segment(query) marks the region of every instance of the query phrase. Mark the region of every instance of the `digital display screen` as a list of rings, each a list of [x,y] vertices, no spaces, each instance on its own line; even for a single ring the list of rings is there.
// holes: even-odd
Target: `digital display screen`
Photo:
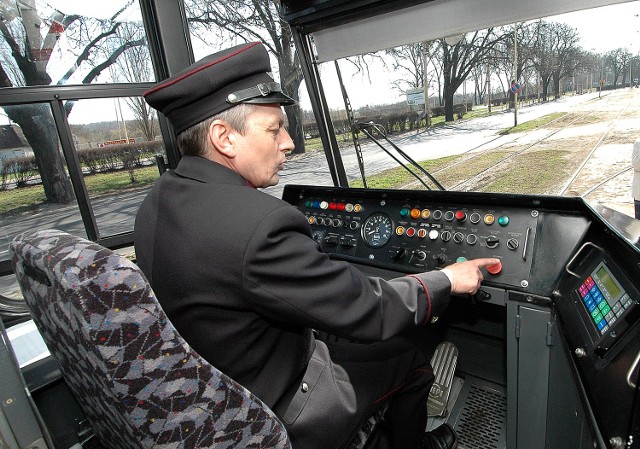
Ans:
[[[614,298],[618,296],[621,291],[621,289],[611,276],[611,275],[603,264],[595,273],[601,282],[605,290],[609,292],[610,297]]]
[[[590,321],[601,335],[605,334],[627,310],[635,304],[635,303],[620,285],[604,262],[602,260],[580,286],[577,291],[590,317]]]

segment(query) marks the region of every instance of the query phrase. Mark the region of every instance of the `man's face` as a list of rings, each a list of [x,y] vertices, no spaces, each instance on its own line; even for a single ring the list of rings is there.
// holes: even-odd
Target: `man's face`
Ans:
[[[278,172],[282,169],[286,160],[285,153],[294,149],[293,141],[285,128],[285,116],[279,104],[270,104],[268,105],[255,105],[251,114],[247,117],[245,134],[235,133],[235,143],[237,154],[237,159],[234,164],[237,172],[256,187],[263,188],[277,184],[279,180]]]

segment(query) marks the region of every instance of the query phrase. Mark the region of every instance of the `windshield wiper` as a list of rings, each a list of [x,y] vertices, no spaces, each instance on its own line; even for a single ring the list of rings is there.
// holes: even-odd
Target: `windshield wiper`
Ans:
[[[371,122],[357,122],[353,124],[353,129],[355,133],[361,131],[391,157],[402,167],[417,179],[423,186],[429,190],[432,190],[430,186],[415,172],[406,165],[397,157],[388,150],[379,140],[375,138],[370,130],[374,130],[383,137],[385,141],[395,149],[399,155],[403,157],[408,162],[429,178],[434,185],[440,190],[446,190],[430,173],[396,145],[387,137],[386,131],[382,125]]]

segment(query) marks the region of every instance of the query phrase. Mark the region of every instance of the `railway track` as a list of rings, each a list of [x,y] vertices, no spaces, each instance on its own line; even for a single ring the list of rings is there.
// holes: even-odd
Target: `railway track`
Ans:
[[[608,183],[619,182],[629,170],[627,159],[611,165],[599,166],[596,171],[597,177],[593,177],[593,161],[602,155],[602,145],[607,143],[620,121],[636,113],[637,95],[619,97],[626,93],[616,91],[600,98],[591,99],[581,111],[571,111],[570,117],[564,116],[555,119],[535,129],[520,133],[516,136],[498,136],[467,151],[454,162],[431,172],[437,178],[448,175],[457,170],[467,169],[466,179],[458,179],[447,186],[447,190],[470,191],[480,191],[493,180],[498,179],[510,170],[518,170],[518,158],[543,148],[554,149],[554,144],[571,135],[571,129],[588,123],[594,124],[594,117],[606,118],[597,123],[598,132],[582,135],[572,136],[578,148],[571,150],[576,154],[571,156],[571,164],[575,169],[563,168],[565,176],[543,193],[555,195],[572,195],[585,197],[606,187]],[[488,155],[498,158],[487,165]],[[584,174],[587,169],[592,170],[589,176],[585,178]],[[477,170],[470,170],[475,165],[479,166]]]

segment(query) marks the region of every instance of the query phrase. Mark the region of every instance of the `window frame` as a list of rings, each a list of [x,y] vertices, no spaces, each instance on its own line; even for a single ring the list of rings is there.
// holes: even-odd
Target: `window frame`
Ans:
[[[49,105],[54,119],[61,146],[87,237],[91,240],[112,249],[133,246],[133,229],[119,234],[100,237],[92,205],[80,166],[64,106],[64,101],[139,96],[156,84],[152,82],[146,83],[126,83],[32,86],[0,88],[0,106],[33,104],[37,103]],[[160,81],[185,68],[194,61],[183,2],[172,0],[138,0],[141,11],[156,80]],[[158,120],[161,134],[165,145],[168,169],[175,168],[180,158],[173,130],[164,116],[159,113]],[[0,260],[0,276],[13,274],[10,260]]]

